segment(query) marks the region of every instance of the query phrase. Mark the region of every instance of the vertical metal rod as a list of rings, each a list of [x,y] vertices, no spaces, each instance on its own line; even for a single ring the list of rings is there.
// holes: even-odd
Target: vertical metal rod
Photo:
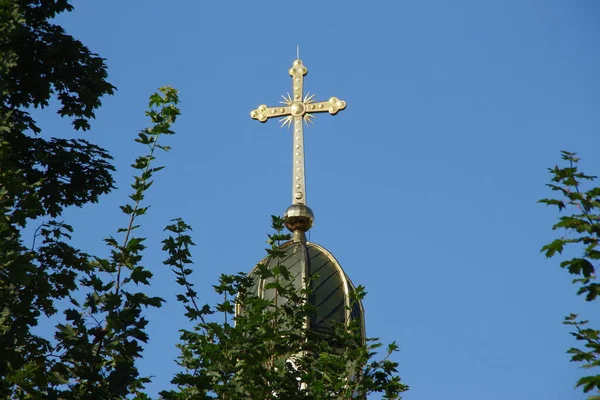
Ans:
[[[293,133],[294,137],[293,144],[293,163],[292,168],[293,172],[292,189],[292,204],[299,204],[306,205],[306,188],[305,171],[304,164],[305,166],[304,148],[303,121],[303,116],[296,116],[294,119],[294,126]]]

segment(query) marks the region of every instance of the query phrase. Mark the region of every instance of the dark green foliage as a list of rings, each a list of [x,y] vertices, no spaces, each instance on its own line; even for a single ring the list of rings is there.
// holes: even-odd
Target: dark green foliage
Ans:
[[[25,0],[9,1],[3,0],[0,4],[0,12],[2,31],[2,54],[10,63],[9,68],[2,70],[2,115],[8,117],[10,122],[20,131],[30,129],[35,132],[40,132],[39,128],[26,110],[30,107],[44,107],[48,105],[51,98],[55,97],[60,103],[58,113],[62,116],[72,117],[75,129],[89,129],[89,119],[94,118],[94,110],[101,105],[100,98],[106,94],[112,94],[115,88],[106,81],[107,74],[104,60],[93,53],[79,41],[64,32],[63,28],[50,22],[57,14],[73,11],[73,6],[66,0],[43,1],[37,0]]]
[[[37,398],[52,385],[63,383],[61,375],[52,370],[53,349],[49,341],[36,335],[31,331],[41,317],[57,313],[55,301],[69,297],[76,287],[78,275],[90,271],[89,256],[70,246],[68,242],[72,229],[68,224],[55,220],[65,207],[93,202],[113,188],[111,159],[106,151],[84,140],[36,137],[41,131],[28,112],[31,107],[46,107],[52,98],[57,100],[59,115],[72,117],[75,128],[87,129],[102,96],[113,93],[114,88],[106,80],[107,73],[103,60],[91,52],[81,43],[65,33],[61,27],[49,22],[59,13],[73,9],[66,1],[19,1],[1,0],[0,5],[0,209],[2,213],[0,220],[0,352],[0,398]],[[29,221],[46,217],[54,218],[37,228],[34,240],[22,238],[22,230]]]
[[[306,301],[310,293],[306,290],[298,293],[289,272],[281,263],[272,269],[258,268],[259,277],[270,278],[272,288],[277,290],[280,298],[287,299],[283,304],[277,304],[276,300],[267,300],[257,297],[251,290],[256,278],[240,273],[233,275],[222,275],[214,290],[224,299],[213,307],[206,305],[199,307],[197,295],[188,279],[192,271],[187,267],[191,262],[190,248],[193,244],[188,233],[190,227],[181,220],[176,220],[166,228],[171,234],[163,243],[170,257],[164,262],[175,271],[178,283],[184,288],[184,293],[176,296],[184,305],[189,319],[198,322],[193,331],[182,330],[179,363],[185,369],[172,380],[178,389],[160,393],[166,399],[289,399],[364,398],[371,393],[382,393],[384,398],[399,399],[402,392],[408,390],[397,374],[397,363],[387,358],[398,349],[395,343],[389,346],[383,359],[378,361],[371,360],[381,345],[375,338],[363,343],[358,320],[348,326],[335,325],[332,333],[325,334],[310,331],[305,328],[305,321],[314,313],[314,307]],[[288,240],[290,236],[282,233],[284,220],[274,217],[273,223],[276,233],[268,236],[272,247],[266,251],[276,260],[286,254],[279,248],[281,241]],[[360,286],[354,294],[355,301],[364,297],[364,289]],[[211,314],[222,315],[222,320],[218,323]],[[232,322],[237,307],[239,314]]]
[[[548,257],[553,257],[559,254],[569,245],[581,255],[564,260],[559,265],[575,277],[572,282],[578,287],[577,294],[584,295],[586,301],[595,301],[600,293],[600,286],[595,269],[600,257],[600,187],[591,186],[596,178],[579,171],[578,164],[579,160],[574,153],[563,151],[561,158],[567,162],[567,167],[555,167],[549,169],[552,177],[549,187],[560,195],[557,199],[543,199],[539,202],[558,207],[559,212],[565,212],[552,229],[562,231],[563,235],[545,246],[541,250]],[[584,349],[572,348],[567,352],[573,355],[571,361],[583,363],[583,367],[590,370],[600,366],[600,331],[584,327],[588,324],[588,320],[578,320],[577,314],[571,314],[565,318],[564,324],[575,327],[575,331],[571,333],[576,339],[584,343]],[[588,399],[600,400],[600,374],[582,377],[576,384],[586,393],[597,393]]]
[[[142,263],[142,253],[145,248],[144,238],[134,236],[137,219],[147,207],[142,207],[141,202],[151,184],[154,173],[163,167],[151,167],[157,149],[165,148],[158,144],[159,136],[173,134],[170,128],[179,114],[177,93],[174,89],[166,87],[161,89],[161,94],[151,96],[150,107],[158,106],[158,110],[152,108],[146,113],[154,124],[141,132],[137,141],[148,148],[148,154],[137,158],[133,166],[138,172],[132,185],[133,192],[130,196],[131,202],[120,208],[128,219],[126,226],[118,230],[124,237],[119,241],[111,236],[104,240],[111,250],[110,257],[105,259],[96,257],[89,263],[90,267],[80,281],[80,289],[86,292],[85,300],[81,306],[74,297],[70,297],[74,307],[65,311],[67,323],[58,327],[56,352],[60,352],[52,369],[63,381],[64,390],[55,389],[61,398],[122,398],[134,394],[144,398],[140,391],[148,381],[149,377],[139,377],[136,362],[141,356],[142,346],[148,339],[145,329],[148,322],[141,314],[146,307],[160,307],[163,300],[157,297],[148,297],[143,291],[134,291],[140,285],[149,285],[152,274]]]
[[[119,399],[134,396],[140,399],[147,398],[141,391],[150,378],[139,376],[135,361],[141,357],[142,346],[148,339],[145,329],[148,322],[142,314],[146,307],[160,307],[163,299],[149,296],[135,288],[141,285],[149,285],[152,274],[141,262],[145,239],[134,235],[137,220],[147,209],[141,203],[152,183],[153,174],[163,168],[152,166],[156,150],[168,148],[157,143],[160,136],[172,134],[171,126],[179,115],[177,91],[167,86],[151,97],[150,108],[147,113],[153,125],[141,132],[137,141],[148,149],[148,153],[138,158],[133,166],[138,172],[132,185],[131,202],[120,208],[127,217],[126,225],[117,231],[123,238],[108,237],[104,240],[111,250],[109,258],[93,257],[68,245],[73,229],[65,223],[54,220],[43,223],[36,234],[38,243],[28,250],[20,244],[20,228],[27,217],[18,219],[28,208],[17,203],[5,208],[3,236],[9,240],[1,243],[0,298],[3,309],[0,315],[0,346],[3,355],[0,366],[0,398]],[[66,298],[72,305],[64,311],[64,322],[57,325],[53,341],[34,335],[31,329],[42,315],[49,316],[57,313],[55,301]],[[64,199],[82,192],[70,187],[65,189]],[[52,205],[47,206],[40,202],[41,209],[49,210]],[[81,167],[82,162],[71,169]],[[15,199],[22,200],[18,194]]]
[[[104,60],[91,52],[82,43],[65,33],[63,28],[50,22],[58,13],[73,10],[68,1],[2,0],[0,4],[0,135],[0,207],[5,215],[10,214],[9,226],[24,226],[27,220],[46,216],[57,217],[65,207],[72,205],[81,206],[89,202],[96,202],[99,196],[113,189],[111,158],[106,151],[84,140],[32,137],[28,134],[42,132],[28,112],[30,107],[47,107],[52,97],[59,103],[59,115],[72,117],[75,129],[87,129],[102,96],[113,93],[114,87],[106,81],[107,74]]]

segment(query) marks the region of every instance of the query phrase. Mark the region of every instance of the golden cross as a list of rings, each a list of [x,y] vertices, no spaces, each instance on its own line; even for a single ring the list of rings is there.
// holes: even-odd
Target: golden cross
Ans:
[[[346,102],[332,96],[327,102],[313,102],[314,95],[308,93],[304,97],[303,90],[303,80],[308,71],[300,59],[296,59],[289,70],[292,80],[293,88],[292,95],[282,96],[281,107],[268,107],[263,104],[249,114],[252,118],[264,123],[271,117],[281,117],[282,126],[291,126],[293,121],[294,144],[293,151],[293,187],[292,194],[293,204],[306,205],[305,171],[304,164],[304,150],[303,121],[307,123],[315,117],[311,113],[328,112],[333,115],[346,107]]]

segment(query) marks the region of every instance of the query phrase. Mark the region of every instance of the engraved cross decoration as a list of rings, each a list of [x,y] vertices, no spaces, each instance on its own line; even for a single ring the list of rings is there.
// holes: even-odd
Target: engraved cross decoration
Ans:
[[[288,72],[292,76],[293,90],[292,95],[282,96],[281,106],[275,107],[268,107],[263,104],[249,114],[252,118],[264,123],[271,117],[281,117],[282,127],[287,125],[289,127],[293,124],[293,175],[292,198],[293,204],[299,204],[306,205],[306,193],[304,159],[304,147],[303,120],[307,125],[314,117],[311,113],[328,112],[333,115],[346,107],[346,102],[332,96],[328,101],[320,102],[313,101],[314,94],[303,94],[303,80],[308,71],[300,59],[296,59]]]

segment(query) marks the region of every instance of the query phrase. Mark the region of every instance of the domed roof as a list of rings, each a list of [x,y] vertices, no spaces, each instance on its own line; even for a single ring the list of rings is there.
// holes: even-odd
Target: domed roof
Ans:
[[[361,301],[356,303],[349,309],[351,303],[350,294],[355,288],[351,281],[345,273],[338,262],[329,251],[317,244],[300,240],[288,242],[282,245],[281,250],[286,254],[280,259],[272,259],[269,255],[259,263],[264,265],[268,268],[273,268],[279,264],[285,266],[291,274],[295,288],[299,290],[305,287],[306,277],[310,278],[311,292],[309,300],[316,308],[316,312],[308,322],[309,329],[319,332],[328,332],[333,321],[346,324],[353,320],[359,319],[363,338],[365,337],[364,318],[364,313]],[[265,285],[269,283],[268,279],[260,279],[256,284],[255,289],[261,298],[274,299],[275,289],[265,289]],[[256,270],[256,266],[249,274],[253,275]],[[278,299],[278,303],[282,304],[285,299]]]

